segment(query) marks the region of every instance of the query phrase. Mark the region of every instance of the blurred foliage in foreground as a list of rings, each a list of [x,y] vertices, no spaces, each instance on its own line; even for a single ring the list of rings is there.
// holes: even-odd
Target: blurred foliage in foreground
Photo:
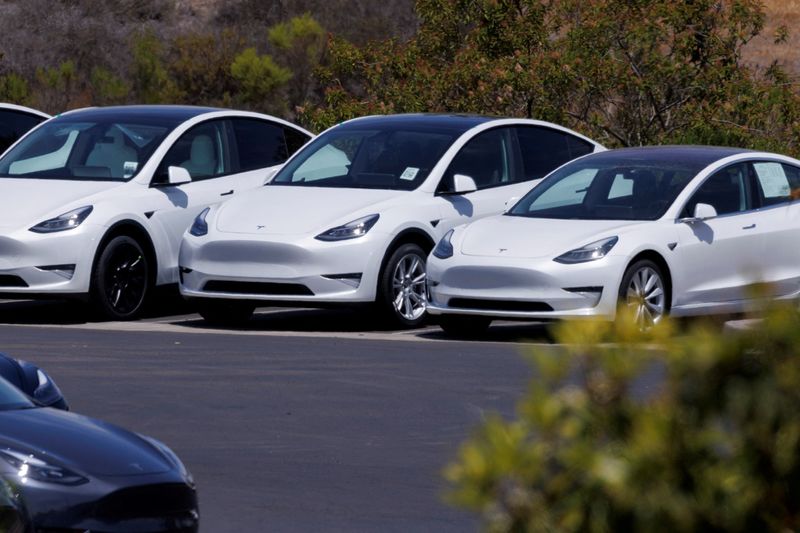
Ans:
[[[513,421],[493,417],[462,447],[457,458],[445,471],[452,488],[450,499],[481,514],[488,531],[577,532],[797,531],[800,527],[800,316],[794,307],[772,309],[761,324],[746,332],[730,333],[696,323],[678,336],[669,323],[646,335],[624,326],[594,322],[580,324],[571,322],[560,325],[555,337],[569,346],[563,351],[537,350],[532,355],[536,373]]]

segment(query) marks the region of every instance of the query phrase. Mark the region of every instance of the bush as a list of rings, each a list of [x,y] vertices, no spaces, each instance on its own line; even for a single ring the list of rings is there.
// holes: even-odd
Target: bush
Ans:
[[[630,328],[601,323],[564,323],[557,328],[556,339],[568,346],[562,351],[537,349],[532,356],[536,373],[513,421],[493,417],[462,447],[457,459],[445,471],[452,485],[451,500],[481,514],[488,531],[580,531],[603,532],[632,531],[788,531],[800,529],[800,391],[800,316],[795,308],[781,308],[770,311],[764,321],[749,331],[721,335],[718,328],[695,324],[686,334],[677,335],[668,323],[645,337]]]

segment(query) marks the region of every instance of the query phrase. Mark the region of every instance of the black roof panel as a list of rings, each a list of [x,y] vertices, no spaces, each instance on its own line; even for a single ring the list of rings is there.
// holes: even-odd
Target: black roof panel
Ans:
[[[450,131],[454,133],[463,133],[474,127],[487,122],[499,119],[501,117],[461,114],[438,114],[417,113],[413,114],[382,115],[359,118],[348,121],[338,127],[351,129],[372,128],[378,127],[391,129],[398,128],[430,128]]]
[[[127,106],[117,106],[86,108],[56,116],[69,120],[105,120],[112,118],[121,120],[150,119],[159,119],[165,122],[174,122],[176,125],[199,115],[223,110],[218,108],[194,106],[164,105],[131,105]]]
[[[707,146],[676,145],[672,146],[651,146],[615,149],[592,154],[583,159],[590,158],[603,161],[611,160],[646,161],[652,163],[671,163],[679,162],[698,169],[698,171],[715,162],[733,155],[752,152],[746,149],[727,147]]]

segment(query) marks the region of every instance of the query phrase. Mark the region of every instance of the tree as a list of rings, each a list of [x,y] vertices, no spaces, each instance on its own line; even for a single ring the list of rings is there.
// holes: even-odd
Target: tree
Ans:
[[[758,327],[740,333],[720,335],[717,329],[697,324],[684,336],[676,336],[669,324],[644,336],[630,327],[595,322],[561,325],[555,338],[568,346],[562,351],[536,349],[533,356],[536,373],[513,421],[492,417],[464,446],[445,474],[453,486],[452,501],[481,513],[488,531],[608,532],[621,531],[683,532],[698,531],[793,531],[800,528],[800,416],[796,407],[800,401],[800,316],[796,308],[776,307]]]
[[[740,62],[742,47],[761,31],[765,15],[758,0],[698,0],[686,3],[667,0],[566,0],[547,2],[536,0],[417,0],[416,9],[422,23],[418,32],[408,43],[390,39],[359,46],[332,36],[326,64],[318,72],[322,90],[322,105],[305,105],[300,118],[311,127],[322,128],[351,117],[371,113],[431,111],[476,113],[538,118],[566,124],[610,146],[650,144],[697,139],[755,139],[742,133],[741,111],[768,111],[770,138],[789,151],[799,148],[793,118],[800,105],[796,89],[780,90],[780,76],[760,74]],[[768,101],[758,100],[767,93]],[[741,102],[750,98],[752,105]]]
[[[278,65],[270,55],[260,55],[254,47],[246,49],[236,57],[230,68],[232,76],[238,84],[239,90],[239,99],[246,105],[256,108],[278,112],[285,110],[286,106],[285,96],[278,94],[278,89],[285,85],[291,77],[291,71]]]

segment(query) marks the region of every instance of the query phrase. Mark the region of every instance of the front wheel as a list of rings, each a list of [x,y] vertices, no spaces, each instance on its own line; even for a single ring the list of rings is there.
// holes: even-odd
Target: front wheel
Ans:
[[[98,257],[93,270],[90,293],[90,299],[96,311],[104,317],[114,320],[129,320],[137,317],[143,308],[150,286],[150,267],[148,259],[141,246],[135,239],[122,235],[113,238],[107,243]]]
[[[636,324],[640,331],[647,331],[667,316],[669,311],[669,303],[667,298],[666,283],[664,275],[660,267],[651,260],[640,260],[631,265],[624,274],[620,288],[618,301],[620,307]]]
[[[251,317],[255,309],[255,305],[239,301],[219,299],[204,299],[196,302],[197,311],[208,324],[215,326],[240,326],[247,322]]]
[[[384,315],[392,325],[405,328],[413,328],[421,326],[425,319],[425,312],[427,304],[426,289],[426,254],[422,248],[415,244],[409,243],[401,246],[392,252],[380,276],[379,293],[379,304]]]

